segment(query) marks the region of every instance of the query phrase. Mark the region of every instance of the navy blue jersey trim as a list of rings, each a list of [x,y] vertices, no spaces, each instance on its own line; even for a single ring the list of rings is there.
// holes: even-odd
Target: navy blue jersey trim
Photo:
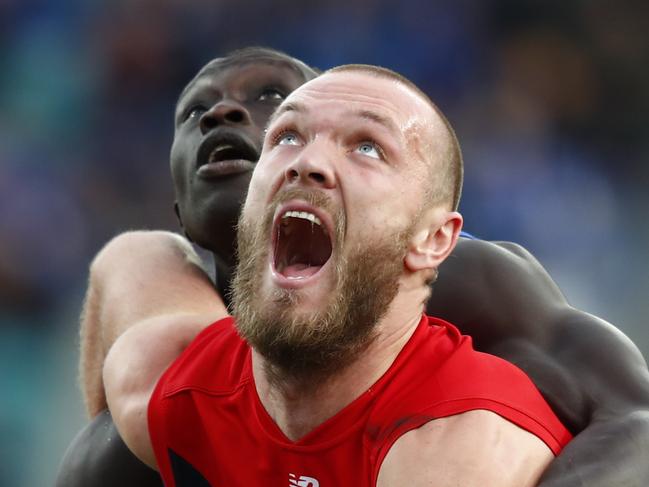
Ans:
[[[177,487],[211,487],[208,481],[186,460],[169,448],[168,451],[175,482]]]
[[[461,237],[474,240],[477,240],[478,238],[471,234],[467,232],[463,231],[461,231],[460,236]]]

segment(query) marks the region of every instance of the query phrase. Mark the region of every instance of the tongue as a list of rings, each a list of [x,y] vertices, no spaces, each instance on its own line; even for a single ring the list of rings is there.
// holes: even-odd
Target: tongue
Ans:
[[[282,274],[286,277],[290,279],[303,279],[312,276],[320,270],[321,266],[311,266],[304,263],[296,263],[288,265],[282,270]]]

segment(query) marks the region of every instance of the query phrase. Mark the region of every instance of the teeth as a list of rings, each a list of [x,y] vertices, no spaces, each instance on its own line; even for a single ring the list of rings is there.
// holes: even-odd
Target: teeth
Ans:
[[[290,217],[304,219],[309,221],[319,226],[323,225],[320,219],[312,213],[303,211],[288,211],[282,216],[282,220]]]
[[[234,146],[230,144],[221,144],[211,151],[209,158],[210,161],[214,161],[217,156],[218,153],[222,151],[228,150],[234,148]]]
[[[217,146],[210,153],[209,161],[207,162],[214,162],[217,160],[219,156],[219,152],[222,152],[226,150],[233,149],[235,147],[231,144],[222,144]]]

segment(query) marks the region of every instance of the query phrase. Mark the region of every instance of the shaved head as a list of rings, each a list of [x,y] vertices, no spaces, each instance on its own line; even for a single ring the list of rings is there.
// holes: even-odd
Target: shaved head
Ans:
[[[323,74],[347,72],[356,72],[394,81],[401,84],[415,93],[428,104],[436,117],[432,119],[426,135],[418,134],[412,136],[424,138],[418,142],[425,149],[421,157],[429,161],[430,174],[429,205],[448,204],[449,209],[457,210],[460,200],[463,181],[463,160],[459,142],[453,128],[447,118],[435,103],[414,83],[400,74],[387,68],[377,66],[361,64],[341,65],[328,70]]]

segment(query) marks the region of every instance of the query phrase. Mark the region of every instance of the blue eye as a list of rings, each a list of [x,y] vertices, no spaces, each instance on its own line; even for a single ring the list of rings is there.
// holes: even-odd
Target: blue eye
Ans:
[[[259,101],[266,101],[270,100],[281,101],[285,98],[285,95],[276,89],[268,88],[259,95],[257,99]]]
[[[380,151],[374,143],[370,142],[364,142],[359,144],[356,150],[359,153],[366,156],[377,159],[381,159]]]
[[[292,132],[285,132],[277,137],[277,145],[299,145],[300,142],[296,134]]]

